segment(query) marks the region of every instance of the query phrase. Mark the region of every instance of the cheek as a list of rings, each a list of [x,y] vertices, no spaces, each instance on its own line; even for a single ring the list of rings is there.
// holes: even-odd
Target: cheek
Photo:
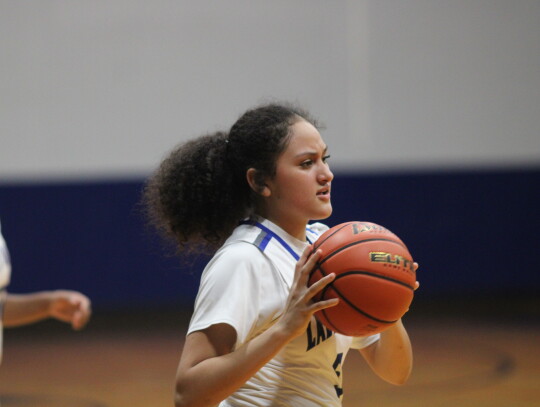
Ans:
[[[302,179],[297,178],[290,181],[287,191],[282,191],[287,193],[290,201],[296,204],[301,205],[306,204],[304,203],[310,202],[313,197],[313,190],[305,183],[307,182],[302,182]]]
[[[308,194],[304,193],[302,193],[302,190],[296,187],[292,187],[288,197],[289,202],[296,206],[304,206],[308,201]]]
[[[286,200],[290,203],[300,205],[310,201],[314,193],[313,189],[311,186],[313,182],[308,173],[292,171],[288,172],[284,172],[278,173],[275,179],[278,187],[276,191],[276,197],[281,200]]]

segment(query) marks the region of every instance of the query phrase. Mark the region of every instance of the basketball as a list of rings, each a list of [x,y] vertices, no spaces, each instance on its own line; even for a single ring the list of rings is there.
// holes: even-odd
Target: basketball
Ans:
[[[335,273],[336,279],[314,297],[314,301],[336,298],[340,299],[339,305],[315,312],[316,318],[330,330],[349,336],[364,336],[381,332],[393,324],[406,313],[413,299],[416,276],[413,259],[403,241],[389,230],[379,225],[369,222],[347,222],[335,226],[323,233],[313,246],[313,253],[320,248],[322,255],[311,273],[308,284],[311,285],[328,274]]]

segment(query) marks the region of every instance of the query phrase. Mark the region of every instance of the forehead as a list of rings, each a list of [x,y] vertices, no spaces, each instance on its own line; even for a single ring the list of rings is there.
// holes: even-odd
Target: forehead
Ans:
[[[304,120],[300,120],[291,126],[291,135],[287,146],[283,154],[296,154],[306,152],[317,152],[326,148],[326,146],[318,130],[310,123]]]

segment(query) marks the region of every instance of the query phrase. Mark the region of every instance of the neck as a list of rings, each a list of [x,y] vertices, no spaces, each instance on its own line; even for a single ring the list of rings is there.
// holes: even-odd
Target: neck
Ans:
[[[303,242],[307,241],[306,240],[306,230],[307,222],[293,222],[285,220],[281,218],[277,218],[272,216],[268,214],[262,214],[261,212],[260,216],[267,219],[273,223],[278,226],[290,235]]]

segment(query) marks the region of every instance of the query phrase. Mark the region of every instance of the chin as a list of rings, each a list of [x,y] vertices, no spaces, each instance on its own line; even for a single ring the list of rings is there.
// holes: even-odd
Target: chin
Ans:
[[[331,216],[331,215],[333,211],[331,207],[328,210],[322,211],[317,214],[317,216],[312,218],[312,220],[316,221],[317,220],[322,220],[326,219]]]

